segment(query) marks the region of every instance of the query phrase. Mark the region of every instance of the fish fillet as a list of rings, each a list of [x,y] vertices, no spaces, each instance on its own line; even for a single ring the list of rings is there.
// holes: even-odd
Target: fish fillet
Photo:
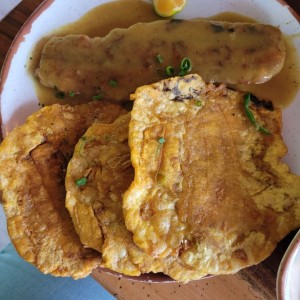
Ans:
[[[130,94],[139,86],[155,82],[164,78],[166,67],[172,65],[175,69],[175,73],[179,73],[179,67],[182,59],[188,57],[192,63],[192,71],[201,75],[205,81],[224,82],[232,84],[243,83],[261,83],[267,81],[281,70],[285,59],[285,46],[282,34],[278,28],[269,25],[257,24],[233,23],[199,20],[162,20],[149,23],[138,23],[127,29],[114,29],[107,36],[91,38],[84,35],[72,35],[64,37],[54,37],[49,40],[44,47],[36,74],[42,84],[48,87],[55,88],[68,94],[70,92],[87,97],[101,94],[108,99],[119,101],[127,100]],[[156,59],[159,54],[160,60]]]

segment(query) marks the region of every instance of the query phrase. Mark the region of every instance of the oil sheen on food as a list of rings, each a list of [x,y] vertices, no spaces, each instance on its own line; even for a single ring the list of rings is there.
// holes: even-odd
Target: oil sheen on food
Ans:
[[[154,12],[151,5],[137,0],[125,0],[121,1],[110,2],[96,7],[75,22],[59,28],[52,32],[51,36],[64,36],[70,34],[85,34],[91,37],[100,36],[104,36],[110,32],[113,28],[126,28],[138,22],[149,22],[160,19]],[[287,54],[285,63],[282,71],[266,83],[260,84],[233,86],[240,89],[254,93],[257,97],[268,100],[272,100],[275,104],[281,107],[287,106],[295,97],[300,85],[300,81],[298,75],[300,69],[296,51],[293,46],[293,40],[295,37],[285,37]],[[53,89],[44,87],[35,79],[36,92],[41,105],[46,105],[56,103],[64,103],[75,104],[89,101],[88,99],[66,97],[62,99],[57,98]],[[38,65],[42,49],[44,45],[50,36],[42,39],[37,45],[31,54],[28,66],[29,71],[33,74]],[[243,21],[248,22],[254,21],[247,17],[232,13],[223,13],[212,17],[209,19],[224,21],[239,22]],[[143,36],[140,37],[142,42]]]

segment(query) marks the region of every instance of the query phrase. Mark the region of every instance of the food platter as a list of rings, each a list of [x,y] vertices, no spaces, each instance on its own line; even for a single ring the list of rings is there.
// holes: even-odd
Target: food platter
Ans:
[[[69,3],[60,1],[45,1],[32,16],[19,33],[14,42],[10,50],[4,65],[1,76],[1,105],[2,133],[4,137],[5,135],[18,125],[23,123],[28,115],[40,108],[36,93],[35,87],[26,66],[34,46],[41,38],[53,30],[61,26],[75,21],[91,9],[108,1],[92,1],[84,2],[76,0]],[[300,29],[299,20],[295,13],[283,2],[273,0],[269,0],[262,2],[258,0],[252,1],[232,1],[212,0],[208,6],[207,1],[189,0],[185,9],[177,17],[186,19],[198,17],[209,17],[226,11],[235,12],[252,18],[262,23],[270,24],[279,27],[285,35],[293,36],[293,42],[298,56],[300,56]],[[298,91],[294,100],[288,107],[283,110],[283,137],[289,149],[289,153],[284,159],[290,166],[293,172],[300,174],[300,158],[297,152],[300,146],[300,127],[298,121],[300,117],[300,94]],[[63,17],[52,17],[55,16],[62,16],[63,13]]]

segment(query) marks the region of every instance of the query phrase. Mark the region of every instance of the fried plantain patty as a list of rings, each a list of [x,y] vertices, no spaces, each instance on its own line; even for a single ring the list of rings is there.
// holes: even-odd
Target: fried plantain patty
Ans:
[[[10,237],[16,249],[23,258],[37,267],[40,271],[57,276],[71,276],[75,278],[85,277],[101,263],[101,257],[97,251],[83,247],[74,229],[71,218],[65,206],[65,192],[64,181],[67,164],[72,155],[74,147],[80,137],[93,122],[112,122],[124,111],[118,106],[103,102],[99,102],[72,107],[57,104],[43,108],[30,116],[25,123],[8,134],[0,146],[0,188],[2,195],[3,206],[7,217],[7,224]]]
[[[71,215],[76,229],[84,245],[102,252],[102,261],[101,266],[130,276],[137,276],[143,273],[156,272],[162,272],[179,281],[185,282],[189,280],[199,278],[199,272],[184,265],[180,259],[172,256],[161,259],[153,257],[142,250],[134,243],[132,234],[125,226],[122,208],[122,196],[133,180],[134,172],[130,159],[130,150],[128,144],[128,126],[130,119],[130,113],[120,117],[112,124],[93,124],[82,137],[76,146],[74,154],[68,165],[66,180],[67,195],[66,200],[66,205]],[[77,184],[83,179],[83,184]]]
[[[102,252],[102,266],[127,275],[136,276],[149,271],[155,272],[162,271],[160,263],[139,249],[132,240],[132,235],[125,227],[122,209],[122,195],[132,182],[134,174],[130,159],[130,152],[128,144],[128,125],[130,118],[129,114],[119,117],[113,124],[93,124],[82,137],[76,146],[74,154],[68,165],[66,180],[67,195],[66,200],[66,205],[72,217],[76,229],[84,245]],[[78,180],[83,179],[87,181],[82,185],[78,185]]]
[[[135,170],[135,177],[123,200],[125,223],[128,229],[134,233],[134,242],[152,256],[160,258],[174,256],[183,265],[192,270],[199,271],[198,275],[234,273],[240,269],[258,263],[270,255],[278,242],[292,230],[300,226],[300,177],[290,173],[288,166],[280,160],[287,151],[280,133],[282,125],[280,110],[260,101],[251,102],[250,108],[257,122],[269,130],[270,134],[265,134],[256,128],[247,117],[243,103],[244,94],[228,89],[224,86],[206,85],[198,75],[168,79],[151,85],[138,88],[132,98],[134,102],[129,129],[129,141],[132,163]],[[179,269],[171,271],[170,275],[174,278]]]

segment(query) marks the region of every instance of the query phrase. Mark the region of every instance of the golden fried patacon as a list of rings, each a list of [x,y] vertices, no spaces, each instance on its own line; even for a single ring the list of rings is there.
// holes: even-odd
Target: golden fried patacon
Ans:
[[[135,243],[154,257],[164,257],[175,256],[180,264],[198,272],[198,278],[207,274],[218,274],[233,273],[244,267],[259,263],[270,254],[280,239],[292,230],[300,226],[300,177],[290,173],[288,166],[279,160],[287,153],[281,135],[281,112],[270,103],[247,97],[242,93],[228,89],[224,86],[206,85],[198,75],[168,79],[151,85],[138,88],[132,98],[134,102],[129,129],[129,143],[131,150],[131,158],[135,173],[134,181],[124,195],[123,204],[125,223],[128,229],[133,232]],[[170,274],[173,278],[179,270],[175,268]]]
[[[125,227],[122,209],[122,197],[132,181],[134,174],[130,159],[130,152],[128,144],[128,125],[130,118],[130,113],[120,117],[113,124],[93,124],[82,137],[76,146],[74,154],[68,165],[66,180],[66,188],[67,192],[66,205],[72,217],[76,229],[84,245],[102,252],[102,266],[118,272],[134,276],[151,271],[155,272],[162,271],[161,264],[153,258],[143,252],[134,244],[131,233]],[[81,218],[77,216],[85,216]]]
[[[65,192],[64,183],[67,164],[72,155],[74,147],[80,137],[93,122],[113,122],[123,111],[119,106],[101,102],[72,107],[67,105],[57,104],[43,108],[30,116],[25,123],[8,134],[0,146],[0,187],[4,209],[7,217],[7,224],[10,237],[16,249],[23,258],[37,267],[40,271],[57,276],[71,276],[75,278],[85,277],[95,268],[100,265],[101,257],[98,252],[91,249],[86,249],[81,243],[76,233],[70,216],[65,206]]]
[[[74,154],[68,165],[66,180],[67,195],[66,200],[66,205],[71,215],[76,229],[84,245],[102,252],[102,262],[101,266],[127,275],[137,276],[142,273],[157,272],[162,272],[179,281],[186,282],[190,280],[199,278],[199,272],[192,269],[183,264],[180,259],[170,256],[163,259],[157,259],[147,254],[134,243],[132,234],[125,226],[122,208],[122,195],[129,188],[134,176],[134,171],[130,159],[130,150],[128,144],[128,126],[130,119],[130,112],[129,114],[120,117],[112,124],[93,124],[82,137],[76,146]],[[103,236],[101,239],[101,231]]]

